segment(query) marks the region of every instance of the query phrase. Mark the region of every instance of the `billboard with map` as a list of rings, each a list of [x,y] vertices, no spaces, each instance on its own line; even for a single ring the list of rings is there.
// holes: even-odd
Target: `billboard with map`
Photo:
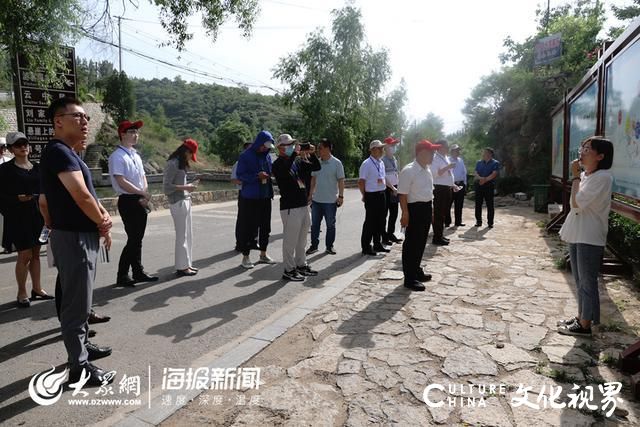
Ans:
[[[613,191],[636,198],[640,198],[640,71],[640,41],[636,41],[612,61],[606,71],[606,86],[604,120],[604,132],[606,137],[611,140],[614,146],[614,156],[612,170],[615,177]]]
[[[587,138],[595,134],[597,127],[597,104],[598,86],[597,81],[593,81],[571,104],[569,110],[569,152],[568,159],[564,159],[568,164],[572,161],[578,158],[578,150],[582,141]]]

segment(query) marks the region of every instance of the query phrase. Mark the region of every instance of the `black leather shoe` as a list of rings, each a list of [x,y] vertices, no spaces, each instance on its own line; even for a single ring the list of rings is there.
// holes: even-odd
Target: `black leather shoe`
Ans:
[[[112,352],[112,349],[109,347],[99,347],[92,343],[88,342],[85,344],[88,354],[88,360],[95,360],[109,356]]]
[[[444,240],[438,239],[436,240],[432,240],[432,244],[434,245],[443,246],[449,245],[449,242],[448,242]]]
[[[417,280],[420,282],[427,282],[432,280],[432,276],[431,274],[419,273],[417,276]]]
[[[89,329],[87,333],[88,337],[90,338],[95,337],[97,333],[96,332],[95,330]]]
[[[76,371],[69,371],[68,383],[71,384],[77,383],[80,379],[83,370],[82,368],[86,371],[84,375],[89,374],[89,378],[83,386],[90,386],[94,387],[101,386],[104,384],[109,384],[113,382],[114,376],[106,376],[107,372],[100,368],[90,363],[89,362],[80,369]]]
[[[394,234],[390,235],[389,240],[394,243],[400,243],[404,240],[399,238],[397,238]]]
[[[363,249],[362,252],[363,255],[367,255],[376,256],[377,254],[378,253],[373,250],[374,249],[368,248],[367,249]]]
[[[17,298],[17,306],[20,308],[29,308],[30,306],[30,302],[29,298],[25,298],[23,299]]]
[[[54,296],[47,294],[43,289],[42,293],[39,294],[32,290],[31,293],[31,300],[50,300],[54,299]]]
[[[392,244],[392,243],[389,239],[385,240],[381,242],[383,246],[391,246]]]
[[[136,281],[131,278],[131,277],[127,275],[127,276],[118,277],[116,282],[116,286],[129,287],[134,287],[136,282]]]
[[[449,241],[451,240],[446,237],[442,237],[442,241],[443,240],[448,243],[451,242]]]
[[[482,227],[482,223],[477,222],[474,226],[477,227]]]
[[[387,253],[390,252],[390,249],[385,246],[380,246],[378,247],[374,246],[373,250],[377,252],[383,252]]]
[[[410,289],[414,291],[425,291],[426,288],[423,284],[416,280],[415,280],[411,282],[406,282],[404,283],[404,287]]]
[[[198,273],[189,269],[188,269],[184,270],[176,270],[176,276],[180,277],[193,276],[194,276]]]
[[[134,275],[132,279],[136,282],[155,282],[159,280],[160,279],[156,276],[151,276],[145,272],[142,272],[142,273]]]
[[[492,229],[494,227],[493,224],[489,224],[491,225],[488,225],[488,228]]]
[[[457,227],[463,227],[467,225],[463,223],[462,223],[458,223],[454,225]]]
[[[90,314],[88,319],[88,323],[91,324],[103,323],[107,322],[111,319],[110,316],[102,316],[97,314],[92,310]]]

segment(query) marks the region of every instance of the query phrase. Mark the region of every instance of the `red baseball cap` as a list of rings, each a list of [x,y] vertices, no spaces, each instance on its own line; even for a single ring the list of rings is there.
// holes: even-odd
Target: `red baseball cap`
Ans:
[[[390,136],[386,138],[385,138],[383,142],[387,145],[393,145],[398,143],[399,141],[399,139],[394,138]]]
[[[134,128],[138,129],[142,127],[143,127],[143,121],[129,122],[131,121],[125,120],[120,123],[118,127],[118,134],[124,133],[128,130]]]
[[[194,162],[198,162],[196,154],[198,150],[198,143],[194,139],[188,138],[183,141],[183,145],[187,147],[192,153],[192,159]]]
[[[416,155],[420,152],[425,150],[429,150],[434,151],[440,148],[442,146],[438,144],[434,144],[429,141],[425,139],[420,141],[416,145],[415,151]]]

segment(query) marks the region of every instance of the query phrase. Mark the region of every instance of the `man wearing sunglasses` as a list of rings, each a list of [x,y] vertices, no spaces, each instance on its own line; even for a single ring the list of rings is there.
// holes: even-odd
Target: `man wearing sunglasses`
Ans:
[[[60,311],[61,332],[68,355],[69,383],[77,383],[81,378],[86,379],[85,386],[98,386],[111,382],[114,378],[88,361],[110,355],[111,348],[101,348],[90,344],[88,340],[88,320],[91,310],[93,287],[96,275],[96,267],[101,236],[105,239],[105,246],[108,250],[111,245],[111,218],[99,202],[91,178],[90,171],[74,150],[75,146],[87,138],[89,117],[85,114],[81,103],[74,98],[58,98],[48,107],[48,115],[54,127],[54,135],[43,150],[40,164],[41,178],[40,205],[47,225],[51,227],[50,245],[59,275],[61,292]]]
[[[109,172],[112,186],[118,196],[118,210],[122,219],[127,237],[127,241],[120,257],[116,285],[121,286],[133,287],[136,282],[150,282],[157,281],[158,277],[148,275],[144,270],[142,263],[142,243],[146,228],[149,203],[151,196],[148,192],[148,185],[141,157],[134,147],[138,144],[139,130],[143,125],[142,121],[131,122],[126,120],[121,122],[118,128],[119,144],[109,158]],[[128,274],[131,267],[133,278]]]

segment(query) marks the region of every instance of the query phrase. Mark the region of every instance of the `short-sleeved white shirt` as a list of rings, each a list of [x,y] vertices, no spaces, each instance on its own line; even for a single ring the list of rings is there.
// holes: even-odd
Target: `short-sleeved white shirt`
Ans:
[[[414,162],[410,163],[403,168],[399,176],[398,193],[407,195],[408,203],[423,202],[428,202],[433,200],[433,177],[429,166],[423,168],[415,159]]]
[[[433,161],[430,167],[432,173],[434,185],[454,186],[454,179],[453,174],[451,169],[445,171],[442,175],[438,175],[438,171],[443,168],[450,164],[448,157],[441,154],[435,151]]]
[[[386,187],[385,174],[385,167],[382,160],[377,160],[371,156],[362,163],[359,172],[359,179],[365,180],[365,192],[375,192],[384,191]]]
[[[145,174],[143,164],[140,156],[134,148],[128,149],[119,145],[109,158],[109,173],[112,186],[118,195],[126,194],[130,194],[119,186],[115,177],[117,175],[123,176],[128,181],[139,189],[144,189],[144,178]]]
[[[599,170],[589,175],[583,172],[576,198],[577,208],[572,207],[560,231],[560,238],[569,243],[580,243],[598,246],[605,246],[608,229],[608,220],[611,204],[613,178],[609,170]]]

